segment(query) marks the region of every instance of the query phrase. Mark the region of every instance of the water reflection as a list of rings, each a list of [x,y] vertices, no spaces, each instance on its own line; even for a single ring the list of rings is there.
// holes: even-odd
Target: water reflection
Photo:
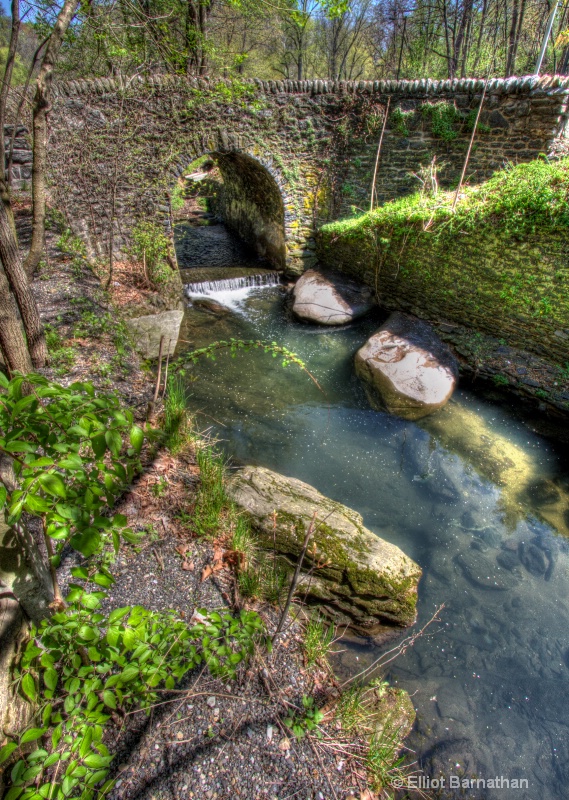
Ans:
[[[418,711],[418,722],[409,742],[427,773],[459,773],[529,779],[529,790],[485,790],[480,797],[553,800],[566,797],[569,780],[569,674],[568,485],[566,469],[550,445],[515,420],[509,412],[461,390],[440,414],[412,423],[370,410],[352,368],[353,354],[380,322],[377,317],[334,332],[297,324],[289,316],[281,289],[253,291],[241,304],[240,313],[216,317],[193,308],[186,316],[182,337],[200,345],[228,336],[274,340],[299,353],[322,386],[323,395],[301,371],[282,369],[261,352],[199,365],[192,372],[192,404],[203,412],[203,428],[213,423],[229,452],[243,462],[260,464],[309,482],[324,493],[362,513],[366,526],[399,546],[423,566],[419,625],[425,622],[441,602],[445,604],[440,630],[435,637],[422,639],[392,666],[389,678],[408,690]],[[378,649],[354,644],[337,657],[337,669],[350,674],[375,660]]]

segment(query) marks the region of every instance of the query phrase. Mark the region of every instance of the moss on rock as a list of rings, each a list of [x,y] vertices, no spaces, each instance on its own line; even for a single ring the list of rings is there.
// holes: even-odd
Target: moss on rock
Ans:
[[[417,586],[422,570],[397,547],[381,539],[364,527],[362,517],[355,511],[322,495],[312,486],[260,467],[246,467],[235,474],[228,484],[227,491],[232,500],[247,512],[263,546],[269,549],[276,547],[277,552],[294,562],[300,555],[305,534],[316,512],[314,529],[303,566],[311,576],[301,581],[298,590],[312,602],[325,602],[331,614],[361,633],[374,635],[386,624],[404,626],[414,623],[416,613]]]

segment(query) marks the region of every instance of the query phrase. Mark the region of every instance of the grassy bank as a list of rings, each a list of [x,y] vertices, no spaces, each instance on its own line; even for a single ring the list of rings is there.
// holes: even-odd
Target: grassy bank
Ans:
[[[504,169],[483,185],[464,189],[453,211],[454,193],[426,190],[390,203],[362,216],[330,223],[319,230],[318,253],[321,263],[344,271],[376,288],[380,301],[388,307],[401,308],[428,319],[441,319],[465,325],[489,334],[502,336],[511,344],[564,363],[569,357],[569,158],[552,163],[541,160]]]

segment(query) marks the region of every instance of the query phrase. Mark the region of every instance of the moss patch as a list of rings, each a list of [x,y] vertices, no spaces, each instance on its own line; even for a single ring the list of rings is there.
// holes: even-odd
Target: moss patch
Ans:
[[[465,189],[453,212],[453,193],[440,192],[433,196],[419,194],[389,203],[365,215],[328,224],[317,234],[320,261],[356,277],[377,289],[380,301],[389,307],[400,308],[430,319],[445,319],[496,335],[499,329],[513,345],[565,362],[568,354],[569,295],[569,162],[568,157],[555,163],[538,160],[501,171],[485,184]]]

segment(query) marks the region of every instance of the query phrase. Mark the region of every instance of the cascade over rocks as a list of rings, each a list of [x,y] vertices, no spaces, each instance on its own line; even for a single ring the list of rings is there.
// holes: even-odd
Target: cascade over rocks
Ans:
[[[388,411],[406,419],[415,420],[430,414],[444,406],[454,391],[458,374],[458,364],[449,349],[438,337],[429,324],[405,314],[396,311],[356,354],[355,367],[357,375],[364,381],[371,405],[375,408]]]
[[[407,626],[415,621],[418,583],[422,573],[420,567],[394,545],[381,539],[364,527],[361,515],[349,508],[324,496],[313,487],[297,479],[289,478],[265,468],[248,466],[236,472],[228,483],[227,491],[232,500],[247,512],[263,546],[278,553],[294,565],[301,552],[305,534],[316,512],[316,523],[303,564],[303,574],[298,586],[298,594],[310,602],[320,604],[337,624],[350,626],[355,632],[365,635],[385,633],[386,626]]]
[[[292,310],[299,319],[326,325],[343,325],[367,313],[375,304],[372,292],[369,288],[347,278],[334,274],[323,274],[315,270],[307,270],[297,282],[293,291],[294,302]]]

